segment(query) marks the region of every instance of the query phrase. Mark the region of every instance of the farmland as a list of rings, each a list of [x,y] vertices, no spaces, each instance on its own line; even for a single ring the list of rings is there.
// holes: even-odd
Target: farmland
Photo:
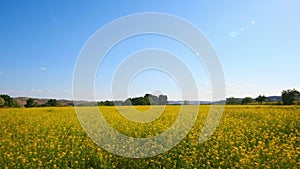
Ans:
[[[77,118],[74,108],[70,107],[40,108],[16,108],[0,109],[0,168],[206,168],[214,167],[229,168],[233,167],[256,168],[298,168],[300,164],[299,158],[300,152],[300,106],[268,106],[264,105],[226,106],[221,120],[213,135],[206,142],[199,144],[198,139],[209,110],[209,106],[204,105],[199,108],[198,116],[195,124],[185,139],[169,151],[154,157],[134,159],[117,156],[97,146],[87,135],[82,128]],[[180,106],[167,106],[164,113],[156,120],[150,123],[141,124],[128,121],[121,116],[114,107],[100,107],[104,116],[111,126],[120,132],[133,137],[148,137],[158,135],[169,127],[175,120]],[[141,106],[137,109],[144,110],[149,109],[145,106]]]

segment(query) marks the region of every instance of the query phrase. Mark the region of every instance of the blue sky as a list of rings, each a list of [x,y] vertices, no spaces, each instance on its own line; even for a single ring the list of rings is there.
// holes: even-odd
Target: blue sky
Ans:
[[[77,58],[83,46],[92,34],[105,25],[114,20],[130,14],[145,12],[161,12],[171,14],[182,18],[193,24],[204,33],[215,48],[218,54],[223,67],[227,85],[226,96],[244,97],[248,96],[255,97],[259,94],[272,95],[279,95],[283,89],[293,88],[300,89],[300,81],[298,68],[300,61],[300,31],[299,12],[300,0],[247,1],[182,1],[167,0],[161,1],[139,1],[135,0],[119,1],[26,1],[1,1],[0,10],[0,55],[1,59],[0,66],[0,92],[16,97],[21,96],[45,98],[72,99],[72,78]],[[156,36],[144,36],[131,38],[121,43],[108,54],[99,69],[95,82],[97,100],[111,99],[110,87],[111,83],[110,79],[116,66],[128,55],[137,50],[145,48],[161,48],[172,52],[180,57],[191,69],[196,79],[201,100],[209,100],[211,96],[211,84],[203,65],[190,59],[191,53],[179,44],[167,38]],[[159,90],[168,95],[170,99],[180,99],[180,94],[175,81],[169,76],[154,69],[137,75],[130,84],[128,94],[132,96],[142,95],[147,92],[155,92]]]

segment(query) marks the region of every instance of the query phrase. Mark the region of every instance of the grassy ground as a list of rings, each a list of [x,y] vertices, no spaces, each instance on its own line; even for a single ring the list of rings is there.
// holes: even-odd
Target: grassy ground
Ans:
[[[97,146],[86,134],[83,130],[72,107],[52,108],[34,108],[0,109],[0,168],[122,168],[208,168],[213,167],[230,168],[234,167],[253,168],[298,168],[300,165],[299,154],[300,156],[300,106],[265,106],[252,105],[248,106],[226,106],[222,119],[217,129],[209,140],[201,144],[197,141],[209,110],[209,106],[200,106],[198,117],[194,126],[185,139],[169,151],[154,157],[138,159],[127,158],[114,155]],[[160,118],[150,123],[142,124],[130,122],[119,115],[114,107],[101,107],[104,116],[111,125],[120,132],[133,137],[146,137],[158,135],[171,126],[177,116],[180,106],[168,106]],[[141,110],[146,110],[148,107],[137,107]]]

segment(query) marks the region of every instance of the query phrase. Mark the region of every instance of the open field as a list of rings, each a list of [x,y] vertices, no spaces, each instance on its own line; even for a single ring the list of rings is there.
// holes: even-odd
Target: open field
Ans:
[[[200,133],[210,106],[200,106],[199,114],[196,123],[185,139],[175,147],[166,153],[153,157],[141,159],[132,159],[117,156],[106,151],[97,146],[93,142],[84,132],[77,118],[74,108],[70,107],[54,108],[38,108],[0,109],[0,168],[122,168],[204,168],[208,167],[221,168],[241,167],[248,168],[299,168],[300,164],[300,106],[265,106],[252,105],[248,106],[226,106],[222,119],[217,129],[211,138],[207,141],[201,144],[198,143],[198,137]],[[118,114],[114,107],[100,107],[108,122],[117,130],[127,135],[137,137],[147,137],[156,135],[162,132],[172,124],[176,118],[179,106],[168,106],[160,118],[153,122],[144,124],[134,123],[126,120]],[[147,109],[147,107],[138,107],[138,109]]]

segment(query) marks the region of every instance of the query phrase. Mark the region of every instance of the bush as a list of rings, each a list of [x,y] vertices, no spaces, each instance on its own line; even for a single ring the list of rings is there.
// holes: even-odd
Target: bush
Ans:
[[[14,101],[10,96],[6,95],[0,95],[0,99],[1,97],[5,102],[3,106],[1,107],[15,107],[16,105]]]
[[[295,102],[293,101],[296,101],[296,97],[300,95],[300,92],[294,89],[293,90],[287,89],[289,90],[283,90],[282,93],[282,100],[285,105],[291,105]]]
[[[1,107],[5,104],[5,100],[4,99],[0,97],[0,107]]]
[[[26,100],[26,104],[24,106],[28,108],[30,107],[34,107],[37,105],[34,103],[34,99],[30,98]]]

